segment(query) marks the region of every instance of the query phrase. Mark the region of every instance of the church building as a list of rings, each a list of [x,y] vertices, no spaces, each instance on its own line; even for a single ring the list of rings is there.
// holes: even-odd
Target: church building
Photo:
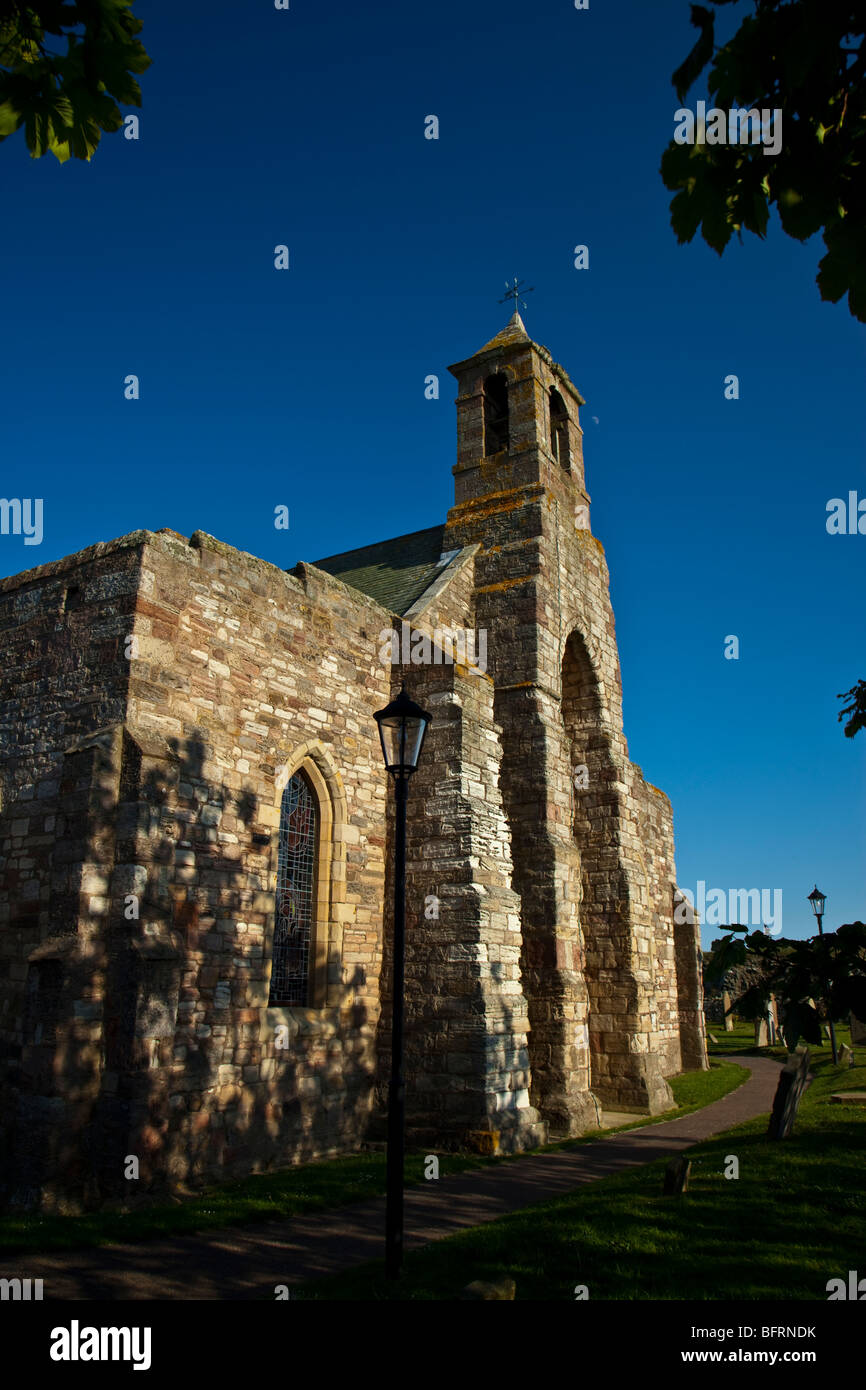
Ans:
[[[406,880],[406,1094],[408,1143],[428,1149],[514,1152],[599,1127],[603,1109],[657,1115],[673,1104],[667,1077],[706,1066],[698,924],[678,921],[671,803],[630,760],[623,731],[620,671],[604,550],[591,531],[577,388],[515,314],[502,333],[450,369],[458,384],[454,505],[441,525],[284,571],[208,535],[140,531],[0,581],[4,658],[0,681],[0,1191],[3,1201],[64,1211],[273,1169],[380,1140],[389,1073],[394,807],[373,715],[404,688],[433,718],[409,792]]]

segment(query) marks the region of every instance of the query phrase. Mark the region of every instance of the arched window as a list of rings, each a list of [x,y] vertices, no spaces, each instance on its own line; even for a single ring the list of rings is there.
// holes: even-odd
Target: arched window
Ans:
[[[309,1003],[311,970],[315,963],[318,845],[320,829],[320,814],[317,799],[311,783],[303,772],[298,772],[290,779],[282,795],[279,833],[275,917],[269,1007],[297,1005],[305,1006]]]
[[[509,421],[508,382],[504,373],[497,373],[484,380],[484,452],[486,457],[509,448]]]
[[[550,427],[550,446],[554,457],[560,465],[567,469],[570,465],[570,460],[568,430],[568,416],[566,406],[560,394],[555,388],[551,388],[549,395]]]

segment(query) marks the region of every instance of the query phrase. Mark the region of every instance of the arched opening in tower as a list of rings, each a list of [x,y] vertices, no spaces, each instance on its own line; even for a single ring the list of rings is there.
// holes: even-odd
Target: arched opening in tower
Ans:
[[[613,785],[616,778],[607,729],[603,725],[602,701],[596,674],[583,635],[575,630],[567,641],[562,668],[562,716],[571,769],[572,801],[572,830],[580,858],[580,932],[583,973],[588,999],[588,1042],[590,1053],[590,1086],[603,1094],[610,1086],[611,1054],[622,1047],[621,1021],[615,1015],[626,1013],[621,966],[629,957],[629,942],[623,935],[622,907],[627,894],[620,858],[618,828],[618,794]]]
[[[568,413],[563,398],[555,388],[551,388],[549,395],[550,435],[550,447],[554,457],[559,464],[566,469],[570,469],[569,429]]]
[[[484,452],[487,457],[509,448],[509,419],[508,382],[505,374],[500,372],[487,377],[484,384]]]

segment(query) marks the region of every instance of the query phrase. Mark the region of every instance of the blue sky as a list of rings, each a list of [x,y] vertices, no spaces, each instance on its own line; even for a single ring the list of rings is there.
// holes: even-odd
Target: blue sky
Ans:
[[[577,12],[570,0],[441,0],[433,6],[291,0],[291,10],[218,2],[200,7],[136,4],[152,66],[143,76],[140,140],[105,137],[91,163],[29,159],[20,135],[2,144],[5,362],[2,495],[45,499],[42,546],[0,535],[0,573],[10,574],[141,527],[203,530],[283,566],[435,524],[453,503],[454,387],[445,367],[475,351],[505,323],[504,281],[516,275],[536,287],[524,315],[528,331],[564,365],[587,402],[582,414],[593,529],[607,549],[623,674],[630,755],[673,800],[680,885],[782,890],[784,935],[813,933],[806,895],[816,879],[828,896],[826,927],[864,917],[864,735],[843,738],[835,695],[866,675],[863,581],[866,536],[826,534],[827,500],[866,492],[864,461],[864,331],[841,305],[822,304],[814,283],[821,237],[799,246],[773,226],[766,241],[733,242],[721,259],[701,242],[677,246],[658,169],[678,105],[669,78],[694,41],[686,2],[601,4]],[[288,244],[292,268],[275,271],[273,247]],[[590,247],[590,270],[574,270],[574,245]],[[123,399],[126,374],[140,376],[140,400]],[[275,505],[290,507],[290,530],[273,529]],[[423,397],[429,372],[443,381],[438,402]],[[739,375],[740,400],[724,400],[726,374]],[[439,116],[440,140],[424,139],[426,115]],[[739,660],[723,658],[728,634],[740,637]]]

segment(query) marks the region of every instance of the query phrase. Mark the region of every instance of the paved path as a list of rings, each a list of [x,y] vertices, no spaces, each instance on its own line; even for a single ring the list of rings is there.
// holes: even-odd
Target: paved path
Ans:
[[[44,1278],[44,1300],[158,1299],[237,1300],[273,1297],[274,1286],[316,1278],[383,1256],[384,1197],[333,1210],[193,1236],[38,1255],[7,1256],[0,1259],[0,1277]],[[493,1168],[456,1175],[407,1189],[405,1201],[405,1244],[407,1251],[530,1205],[572,1192],[576,1187],[677,1152],[771,1109],[781,1064],[768,1058],[725,1058],[751,1068],[751,1078],[728,1096],[688,1116],[617,1134],[573,1150],[517,1159]]]

